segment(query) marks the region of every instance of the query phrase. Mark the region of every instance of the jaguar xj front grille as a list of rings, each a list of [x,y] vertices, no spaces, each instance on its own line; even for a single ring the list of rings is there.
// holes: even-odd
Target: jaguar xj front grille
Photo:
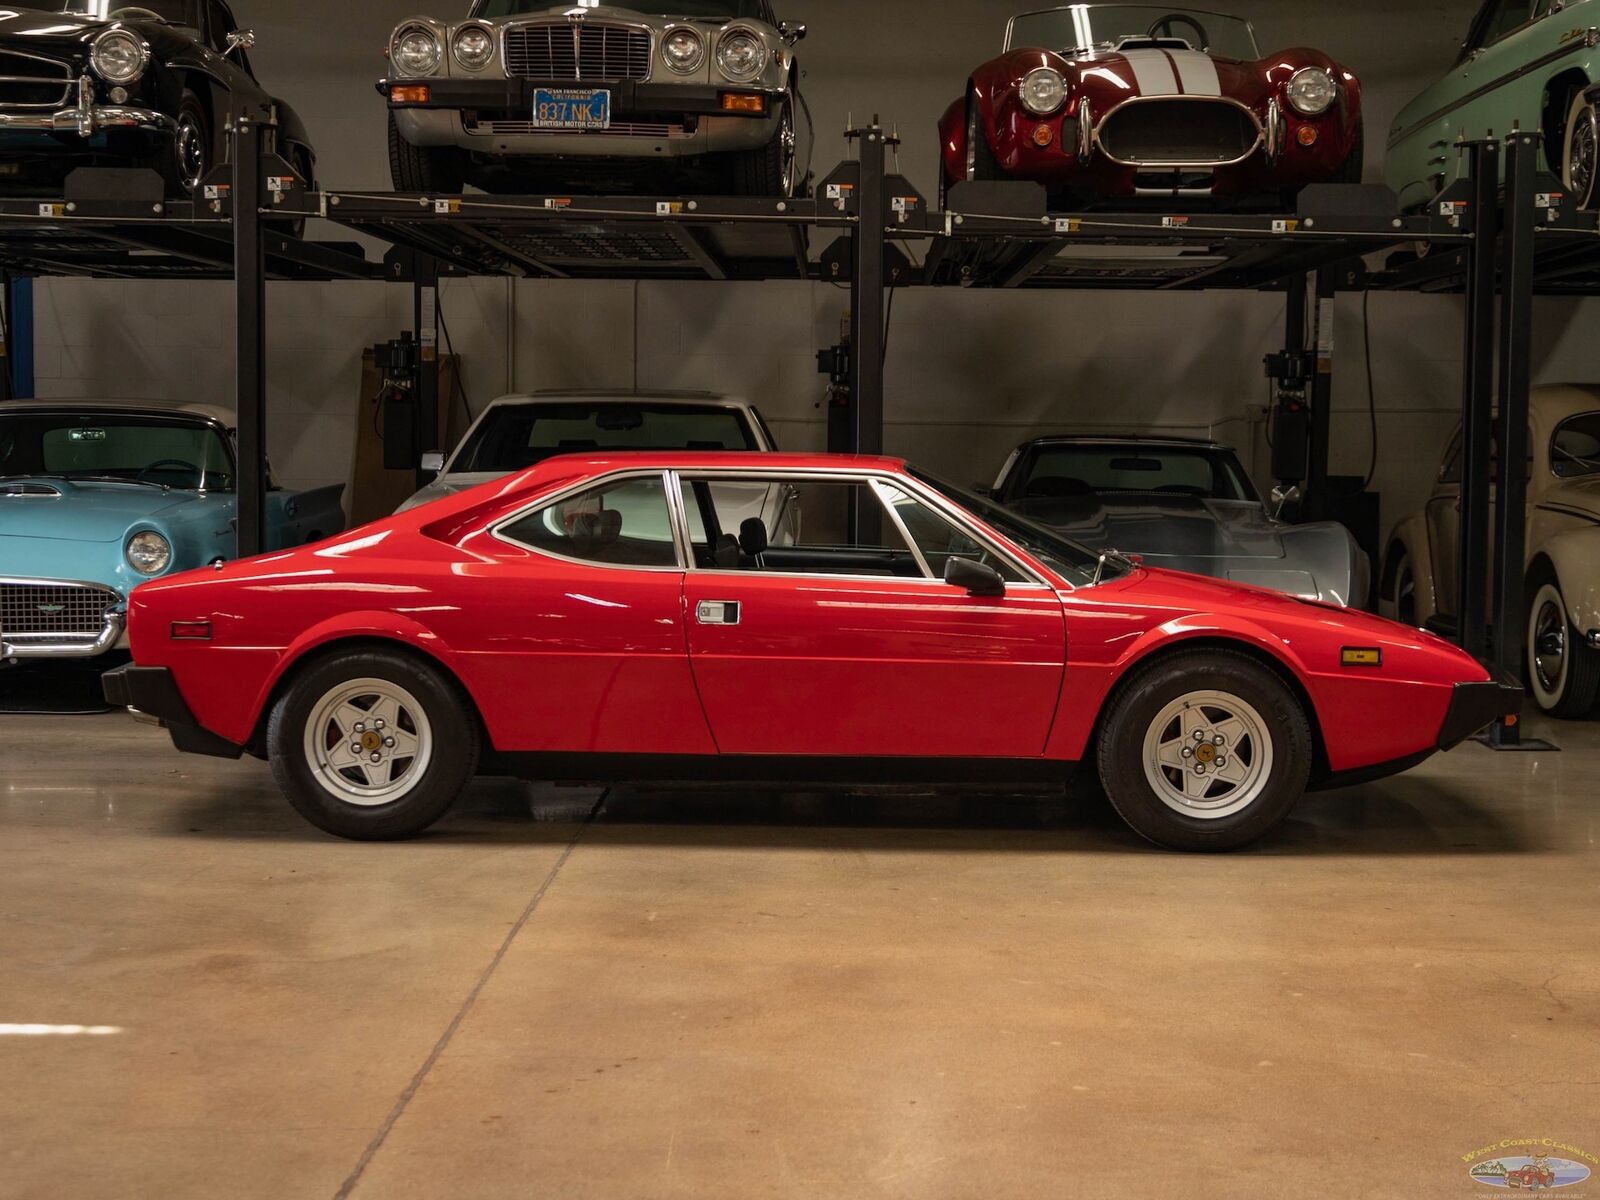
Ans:
[[[543,80],[645,80],[650,74],[652,41],[648,31],[617,25],[583,23],[510,26],[506,31],[504,48],[508,75]]]
[[[73,90],[73,70],[67,62],[15,51],[0,51],[0,109],[57,109],[65,107],[71,102]]]
[[[1254,151],[1262,136],[1255,120],[1244,108],[1224,100],[1197,98],[1177,98],[1129,101],[1105,116],[1096,134],[1103,153],[1119,163],[1141,166],[1217,166],[1242,161]]]
[[[20,637],[51,637],[95,639],[105,630],[107,613],[120,604],[121,598],[110,589],[86,585],[47,583],[0,583],[0,634],[7,638]]]

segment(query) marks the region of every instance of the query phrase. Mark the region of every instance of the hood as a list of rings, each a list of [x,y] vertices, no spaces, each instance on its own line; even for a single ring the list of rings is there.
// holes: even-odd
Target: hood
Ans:
[[[1024,516],[1052,528],[1093,550],[1112,548],[1156,561],[1166,558],[1193,560],[1220,558],[1281,559],[1285,555],[1281,529],[1256,502],[1208,500],[1196,497],[1156,495],[1129,497],[1087,495],[1074,497],[1029,499],[1014,506]]]
[[[456,495],[486,483],[505,477],[503,473],[485,472],[459,473],[443,476],[417,493],[404,503],[396,512],[406,512],[434,501]]]
[[[163,491],[141,485],[102,483],[78,483],[44,478],[7,481],[7,487],[21,486],[21,495],[0,491],[0,537],[46,539],[71,542],[116,542],[125,537],[130,527],[138,523],[168,517],[199,499],[197,492]]]
[[[76,15],[18,7],[0,9],[0,39],[14,49],[26,49],[29,44],[52,45],[59,49],[65,46],[76,46],[114,24],[120,23]]]

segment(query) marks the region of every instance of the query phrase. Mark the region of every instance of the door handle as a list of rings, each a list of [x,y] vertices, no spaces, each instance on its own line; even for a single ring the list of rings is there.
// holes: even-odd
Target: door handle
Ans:
[[[740,624],[741,612],[740,602],[724,601],[700,601],[696,607],[696,621],[703,625],[734,626]]]

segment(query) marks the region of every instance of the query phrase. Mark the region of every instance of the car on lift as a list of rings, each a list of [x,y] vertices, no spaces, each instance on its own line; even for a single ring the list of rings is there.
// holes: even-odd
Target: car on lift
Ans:
[[[1406,105],[1395,119],[1389,133],[1384,177],[1406,211],[1423,208],[1461,176],[1466,164],[1455,148],[1459,137],[1482,138],[1519,128],[1541,131],[1546,166],[1560,178],[1579,208],[1595,208],[1597,155],[1600,145],[1595,86],[1600,83],[1600,5],[1590,0],[1485,0],[1472,22],[1450,71]]]
[[[148,580],[224,561],[236,555],[237,472],[233,414],[212,405],[98,401],[11,401],[0,406],[0,664],[32,659],[92,659],[124,644],[124,619],[129,593]],[[268,546],[279,549],[304,544],[345,530],[341,485],[299,494],[273,487],[267,495]]]
[[[1364,146],[1361,83],[1353,73],[1319,50],[1298,47],[1262,57],[1251,24],[1239,18],[1200,10],[1138,4],[1076,4],[1016,15],[1008,24],[1003,53],[970,73],[963,95],[950,106],[939,123],[942,195],[960,181],[1015,179],[1042,183],[1058,208],[1121,207],[1139,203],[1291,208],[1300,190],[1315,182],[1361,182]]]
[[[1528,602],[1525,648],[1530,693],[1545,713],[1574,719],[1590,713],[1600,695],[1600,385],[1566,385],[1534,388],[1530,398],[1530,469],[1527,505],[1525,582]],[[1391,535],[1381,574],[1380,612],[1408,624],[1453,631],[1458,619],[1460,509],[1463,468],[1463,436],[1458,429],[1448,444],[1424,510],[1402,519]]]
[[[0,193],[59,192],[67,174],[79,166],[149,166],[164,178],[170,197],[193,196],[211,169],[227,159],[227,126],[232,112],[271,106],[278,114],[271,145],[309,186],[314,180],[316,156],[303,123],[290,107],[266,92],[257,81],[248,56],[255,34],[240,29],[225,0],[147,0],[135,6],[109,0],[58,0],[0,11]]]
[[[457,193],[468,183],[488,191],[517,191],[539,186],[605,189],[680,187],[686,179],[708,177],[738,194],[787,197],[798,190],[796,127],[800,74],[793,49],[807,28],[779,20],[768,0],[684,0],[582,6],[545,0],[476,0],[466,21],[452,23],[424,16],[405,20],[395,29],[387,50],[393,73],[377,85],[388,101],[390,156],[394,186],[401,192]]]
[[[318,546],[155,582],[134,593],[129,621],[134,664],[105,678],[107,700],[163,722],[182,751],[267,758],[290,803],[321,829],[356,840],[411,837],[439,820],[479,770],[563,781],[610,779],[1054,783],[1091,759],[1119,813],[1144,837],[1191,851],[1237,848],[1276,827],[1305,790],[1399,772],[1519,708],[1520,694],[1442,638],[1363,613],[1150,567],[1081,546],[998,505],[881,457],[705,452],[567,455]],[[724,482],[794,496],[807,513],[802,529],[771,531],[718,499]]]
[[[1111,434],[1048,436],[1029,441],[1010,454],[988,494],[1024,516],[1095,550],[1114,548],[1159,566],[1273,589],[1342,606],[1370,607],[1371,562],[1347,529],[1336,522],[1289,524],[1264,503],[1232,448],[1210,440]]]

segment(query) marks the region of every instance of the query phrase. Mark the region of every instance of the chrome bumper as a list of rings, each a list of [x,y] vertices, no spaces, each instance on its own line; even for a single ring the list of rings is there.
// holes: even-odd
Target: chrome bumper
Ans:
[[[79,79],[77,105],[51,113],[0,112],[0,131],[10,130],[75,133],[86,139],[105,129],[137,129],[172,134],[176,133],[176,120],[168,115],[152,109],[123,106],[106,106],[95,104],[93,82],[86,76]]]
[[[0,630],[0,664],[26,660],[79,659],[98,657],[117,647],[125,632],[126,614],[124,609],[115,609],[106,614],[104,626],[97,636],[61,634],[6,634]]]

